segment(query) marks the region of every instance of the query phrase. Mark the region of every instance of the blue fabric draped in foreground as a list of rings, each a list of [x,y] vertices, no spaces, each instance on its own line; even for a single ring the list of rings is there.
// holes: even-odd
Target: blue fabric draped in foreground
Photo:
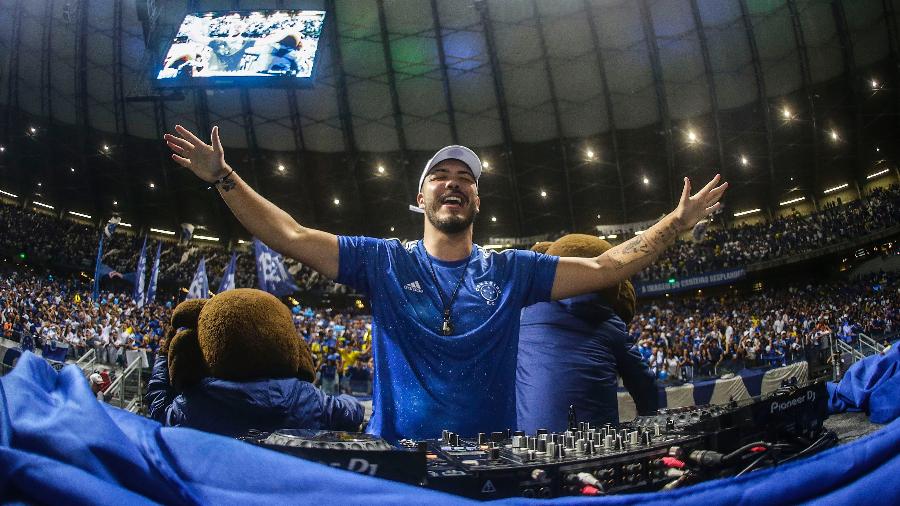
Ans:
[[[18,501],[63,504],[335,504],[458,504],[470,502],[461,498],[334,469],[225,438],[188,429],[162,427],[157,422],[96,402],[81,371],[71,365],[58,373],[48,364],[31,353],[24,353],[13,372],[0,379],[0,497],[6,502]],[[739,478],[719,480],[672,492],[584,499],[566,498],[544,501],[540,504],[669,504],[794,504],[810,501],[837,504],[893,504],[900,490],[900,419],[868,437],[774,469],[751,473]],[[497,504],[525,504],[525,499],[506,499]]]
[[[869,356],[852,365],[839,383],[828,383],[829,401],[829,412],[835,413],[846,411],[866,411],[873,423],[887,423],[900,416],[900,354],[900,346],[895,344],[886,353]]]

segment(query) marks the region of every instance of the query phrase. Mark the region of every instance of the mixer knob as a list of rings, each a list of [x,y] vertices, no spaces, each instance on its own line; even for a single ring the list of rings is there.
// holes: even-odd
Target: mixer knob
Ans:
[[[649,446],[651,443],[651,433],[649,432],[644,432],[642,436],[642,441],[645,446]]]
[[[549,434],[549,433],[548,429],[544,428],[542,428],[537,430],[537,434],[540,435],[544,435]]]
[[[638,432],[636,431],[632,431],[629,436],[629,441],[631,445],[637,445],[639,440],[638,437]]]
[[[453,446],[458,446],[459,444],[459,435],[455,433],[450,433],[450,445]]]
[[[523,431],[515,431],[513,435],[516,436],[526,436],[526,433]]]
[[[669,418],[666,422],[666,430],[667,432],[676,430],[675,429],[675,422],[673,419]]]
[[[539,439],[538,441],[537,439],[536,450],[539,452],[547,452],[547,440],[543,439]]]

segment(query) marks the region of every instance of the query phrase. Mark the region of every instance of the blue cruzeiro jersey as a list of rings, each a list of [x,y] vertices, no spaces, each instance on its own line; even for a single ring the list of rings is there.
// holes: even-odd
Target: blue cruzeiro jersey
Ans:
[[[495,431],[516,426],[515,380],[520,311],[522,307],[550,298],[558,258],[521,250],[509,250],[497,253],[475,246],[458,296],[452,307],[453,335],[445,336],[440,333],[443,320],[441,298],[434,284],[424,246],[419,240],[404,246],[400,241],[341,236],[339,240],[339,273],[337,281],[367,293],[371,300],[373,316],[372,336],[375,371],[373,398],[373,413],[367,431],[390,440],[433,438],[445,429],[464,435]],[[445,300],[452,294],[466,261],[445,262],[431,257]]]

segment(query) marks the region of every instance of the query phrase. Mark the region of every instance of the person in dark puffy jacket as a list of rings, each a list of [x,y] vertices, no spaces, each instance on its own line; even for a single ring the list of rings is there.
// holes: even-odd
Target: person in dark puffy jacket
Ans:
[[[155,362],[146,397],[151,418],[169,426],[183,426],[234,437],[245,434],[252,429],[267,431],[285,428],[358,431],[363,421],[364,410],[356,399],[347,395],[327,396],[313,385],[314,371],[308,346],[295,332],[288,308],[272,295],[254,289],[236,289],[224,292],[208,300],[198,299],[183,302],[176,308],[165,344]]]
[[[577,420],[599,425],[619,422],[617,392],[619,374],[635,402],[639,414],[654,414],[659,404],[657,384],[627,330],[626,324],[634,315],[635,296],[632,284],[626,281],[604,291],[551,302],[542,302],[524,308],[521,313],[516,382],[518,429],[532,434],[539,429],[562,431],[567,430],[569,407],[574,407]],[[549,245],[540,243],[536,248],[546,247],[546,254],[585,257],[598,256],[612,246],[595,236],[570,234]]]

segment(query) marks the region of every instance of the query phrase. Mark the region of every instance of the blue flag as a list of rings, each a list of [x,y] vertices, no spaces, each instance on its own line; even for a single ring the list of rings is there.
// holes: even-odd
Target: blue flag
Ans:
[[[144,273],[146,269],[146,246],[147,238],[145,237],[138,260],[135,275],[134,299],[138,308],[143,307],[146,301],[146,282]]]
[[[209,297],[208,281],[205,264],[205,258],[202,258],[199,264],[188,291],[186,299],[204,299]]]
[[[161,242],[158,242],[158,246],[156,256],[151,270],[150,281],[147,293],[146,300],[147,303],[152,303],[155,299],[157,284],[161,253]]]
[[[117,216],[112,216],[109,220],[107,224],[104,228],[104,234],[107,238],[111,238],[116,228],[121,221],[121,218]]]
[[[101,272],[100,273],[102,262],[101,262],[103,247],[103,243],[104,235],[105,234],[101,233],[99,239],[96,261],[95,266],[94,278],[94,282],[92,290],[92,299],[96,301],[99,297],[99,291]]]
[[[258,239],[253,238],[256,258],[258,285],[260,289],[278,296],[286,295],[295,292],[298,288],[293,278],[285,269],[282,256],[272,250]]]
[[[233,251],[230,261],[225,270],[219,287],[218,294],[235,288],[236,265],[237,253]]]

